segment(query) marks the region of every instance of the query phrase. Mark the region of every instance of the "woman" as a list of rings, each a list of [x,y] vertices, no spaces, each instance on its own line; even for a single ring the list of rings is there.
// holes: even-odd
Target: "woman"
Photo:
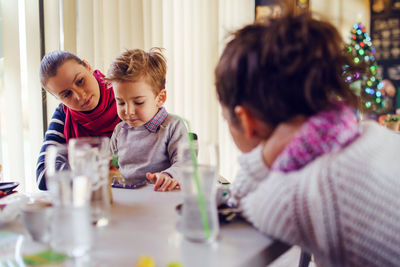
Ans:
[[[345,46],[336,29],[328,23],[312,19],[310,15],[304,14],[297,17],[288,16],[272,20],[268,25],[250,25],[236,32],[232,41],[227,44],[216,69],[216,87],[223,114],[229,125],[231,134],[238,148],[244,153],[239,160],[241,168],[232,186],[233,201],[242,208],[244,216],[264,233],[288,243],[298,245],[315,256],[317,262],[324,266],[397,266],[400,261],[400,168],[399,159],[400,136],[380,126],[375,122],[358,122],[353,109],[357,100],[342,77],[343,67],[352,64],[343,51]]]
[[[113,90],[103,80],[104,75],[98,70],[93,71],[89,64],[72,53],[65,51],[54,51],[44,56],[41,62],[40,71],[40,78],[43,87],[61,102],[54,113],[45,136],[39,157],[36,172],[39,189],[46,190],[46,183],[44,174],[45,170],[44,161],[46,152],[46,146],[54,144],[63,144],[68,143],[69,139],[73,138],[89,136],[111,136],[114,128],[120,121],[117,112]]]

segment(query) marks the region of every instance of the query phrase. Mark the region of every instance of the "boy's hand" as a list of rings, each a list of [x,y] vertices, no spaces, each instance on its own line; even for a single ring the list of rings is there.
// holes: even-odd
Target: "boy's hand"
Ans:
[[[146,177],[151,183],[155,184],[154,189],[154,191],[158,191],[158,190],[163,192],[166,191],[171,191],[175,189],[180,189],[178,181],[170,177],[168,174],[164,173],[158,173],[160,172],[154,173],[148,173],[150,172],[146,173]]]

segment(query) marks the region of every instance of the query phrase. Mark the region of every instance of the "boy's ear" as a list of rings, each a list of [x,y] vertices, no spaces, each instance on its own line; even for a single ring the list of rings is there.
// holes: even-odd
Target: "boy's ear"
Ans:
[[[91,73],[93,71],[91,66],[88,62],[87,60],[83,60],[83,61],[86,65],[86,67]]]
[[[245,138],[248,140],[261,140],[267,137],[270,133],[271,129],[257,118],[253,114],[249,109],[243,106],[237,106],[234,108],[234,112],[239,122],[241,127],[244,132]]]
[[[157,107],[161,107],[165,102],[167,97],[166,92],[166,90],[164,89],[162,89],[157,96]]]

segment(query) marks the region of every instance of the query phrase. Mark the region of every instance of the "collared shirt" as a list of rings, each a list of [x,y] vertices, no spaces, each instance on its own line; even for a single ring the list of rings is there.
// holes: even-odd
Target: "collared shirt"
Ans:
[[[164,107],[161,107],[157,113],[151,120],[144,124],[144,125],[149,131],[154,133],[157,132],[158,129],[160,125],[164,122],[168,115],[168,113]]]
[[[147,130],[153,133],[156,133],[159,128],[160,125],[164,122],[168,115],[168,113],[164,107],[161,107],[154,117],[149,121],[143,125]],[[133,127],[126,123],[125,123],[123,127],[126,129],[132,128]]]

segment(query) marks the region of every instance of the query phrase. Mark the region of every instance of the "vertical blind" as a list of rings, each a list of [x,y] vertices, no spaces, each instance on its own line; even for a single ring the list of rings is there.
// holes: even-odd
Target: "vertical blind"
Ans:
[[[34,1],[14,0],[16,1],[1,0],[1,35],[2,49],[1,68],[2,82],[0,86],[0,135],[2,174],[3,179],[21,182],[20,190],[32,191],[37,186],[33,183],[24,183],[28,179],[34,179],[36,161],[43,136],[42,125],[42,111],[41,88],[38,76],[40,57],[39,13],[38,2]]]

